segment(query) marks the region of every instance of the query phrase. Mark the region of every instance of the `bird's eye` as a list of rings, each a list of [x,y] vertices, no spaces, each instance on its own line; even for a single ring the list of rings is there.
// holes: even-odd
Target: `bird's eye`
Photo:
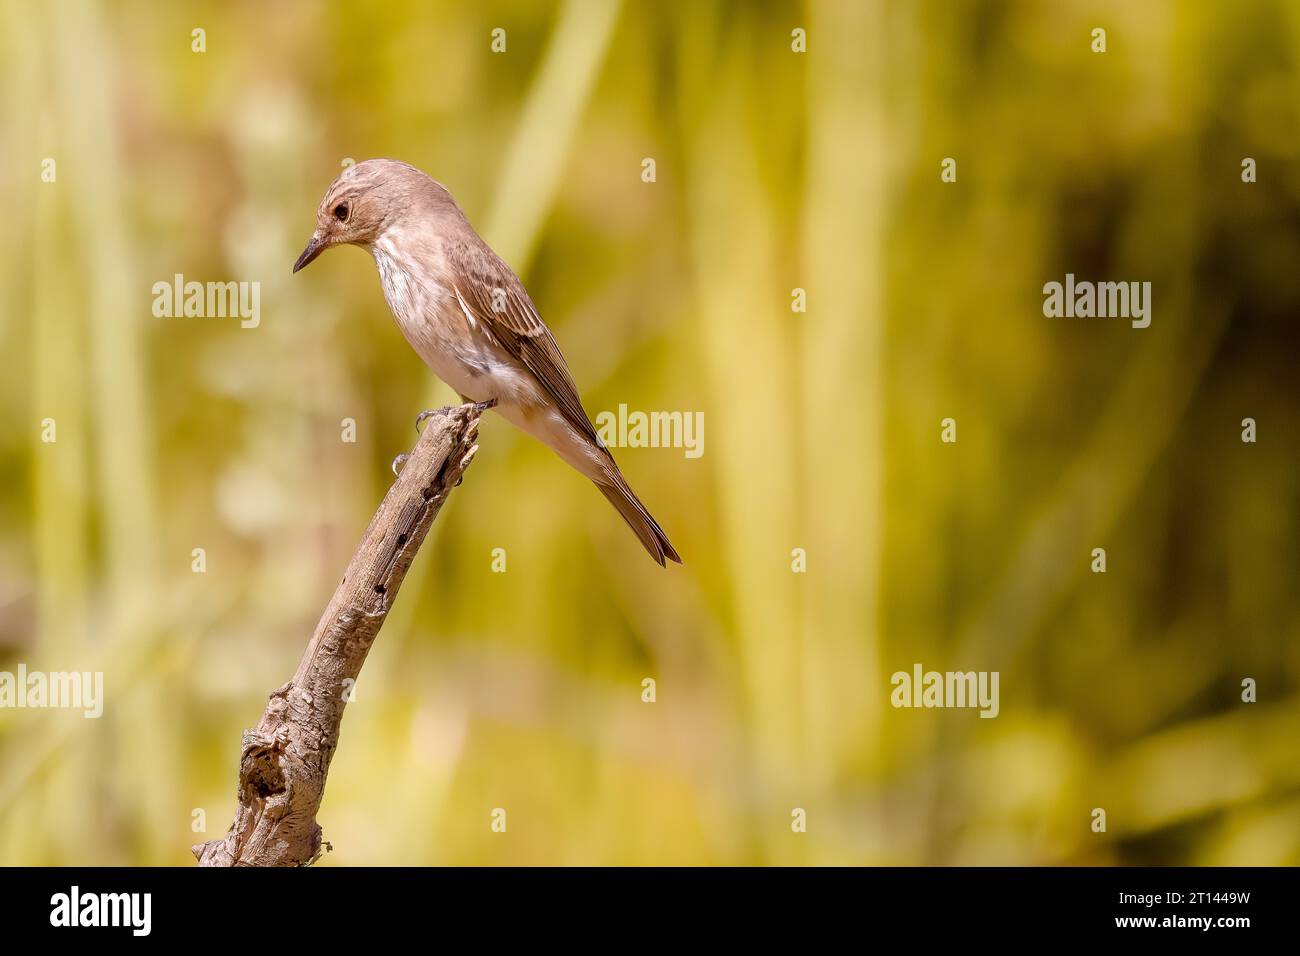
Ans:
[[[346,221],[349,215],[349,207],[347,203],[340,203],[334,208],[333,212],[334,216],[340,221]]]

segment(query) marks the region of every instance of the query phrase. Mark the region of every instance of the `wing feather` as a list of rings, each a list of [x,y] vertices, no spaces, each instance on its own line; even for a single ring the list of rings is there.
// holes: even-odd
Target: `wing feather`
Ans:
[[[446,251],[454,276],[454,290],[467,317],[478,322],[512,356],[528,369],[575,429],[598,444],[595,430],[582,405],[572,375],[555,340],[517,276],[498,256],[485,246],[459,243],[450,246]]]

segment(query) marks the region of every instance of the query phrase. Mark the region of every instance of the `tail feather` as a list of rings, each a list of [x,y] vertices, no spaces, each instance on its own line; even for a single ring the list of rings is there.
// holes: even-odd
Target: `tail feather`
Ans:
[[[616,473],[609,483],[601,481],[595,482],[598,488],[618,511],[649,553],[661,566],[665,566],[665,558],[681,564],[681,559],[668,540],[666,534],[640,501],[621,475]]]

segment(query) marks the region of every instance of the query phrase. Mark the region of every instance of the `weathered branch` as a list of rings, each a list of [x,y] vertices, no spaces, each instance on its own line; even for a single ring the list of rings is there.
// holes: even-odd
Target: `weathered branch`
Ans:
[[[323,795],[329,765],[336,748],[346,700],[411,563],[446,498],[473,457],[480,412],[472,405],[461,405],[431,420],[373,517],[319,623],[292,680],[272,693],[257,729],[245,732],[240,766],[237,814],[225,838],[192,847],[201,866],[292,866],[310,864],[321,852],[321,829],[315,820]]]

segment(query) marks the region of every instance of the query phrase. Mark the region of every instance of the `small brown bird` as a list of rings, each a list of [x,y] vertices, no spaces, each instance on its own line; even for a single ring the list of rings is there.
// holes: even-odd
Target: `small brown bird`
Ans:
[[[419,170],[402,162],[376,158],[350,166],[331,183],[318,210],[316,230],[292,268],[295,273],[333,245],[352,244],[368,250],[376,262],[385,298],[405,338],[434,373],[467,400],[493,408],[513,424],[542,441],[599,488],[659,564],[682,561],[664,533],[624,479],[610,452],[600,444],[561,352],[518,277],[476,233],[447,189]]]

